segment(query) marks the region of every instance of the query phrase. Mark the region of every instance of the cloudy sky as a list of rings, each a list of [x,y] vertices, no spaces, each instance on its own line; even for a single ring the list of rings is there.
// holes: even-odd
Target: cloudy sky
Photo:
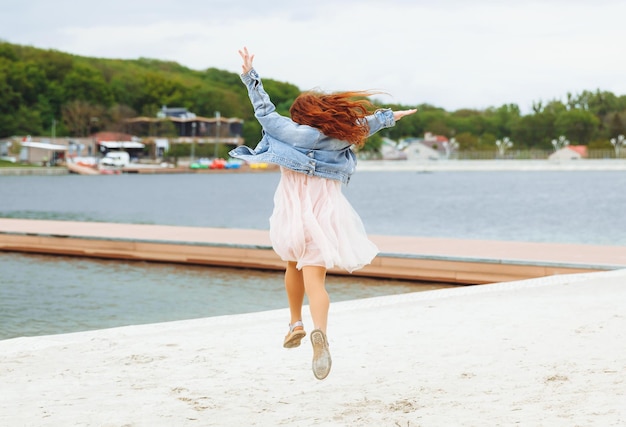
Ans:
[[[524,112],[528,112],[533,102],[565,98],[566,94],[599,89],[626,96],[626,1],[618,0],[429,0],[317,0],[313,1],[191,0],[110,0],[106,1],[74,0],[1,0],[0,5],[0,39],[13,43],[53,49],[88,56],[126,59],[144,57],[175,61],[197,70],[213,67],[240,72],[239,48],[245,45],[256,55],[255,66],[262,76],[292,83],[304,90],[316,88],[327,91],[373,89],[390,93],[379,99],[409,106],[428,103],[450,111],[462,108],[484,108],[510,103],[517,103]]]

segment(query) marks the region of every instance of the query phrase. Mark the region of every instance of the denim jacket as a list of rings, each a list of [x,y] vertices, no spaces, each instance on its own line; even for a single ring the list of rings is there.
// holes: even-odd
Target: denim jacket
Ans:
[[[264,89],[260,77],[253,68],[248,73],[241,75],[241,79],[246,86],[256,117],[263,129],[262,138],[254,150],[246,146],[240,146],[230,151],[230,156],[252,162],[263,162],[276,164],[295,171],[348,183],[356,165],[356,157],[349,142],[328,137],[315,128],[298,124],[290,119],[277,113],[274,105]],[[365,118],[369,126],[369,136],[380,130],[396,125],[391,109],[380,109]]]

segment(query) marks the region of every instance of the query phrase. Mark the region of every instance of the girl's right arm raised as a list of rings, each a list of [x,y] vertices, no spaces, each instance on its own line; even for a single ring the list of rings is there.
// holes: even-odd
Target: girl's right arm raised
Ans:
[[[264,89],[260,78],[253,66],[254,55],[249,53],[245,46],[239,53],[243,60],[241,80],[246,86],[248,90],[248,94],[254,109],[255,116],[264,126],[264,119],[268,116],[275,112],[275,107],[266,91]]]

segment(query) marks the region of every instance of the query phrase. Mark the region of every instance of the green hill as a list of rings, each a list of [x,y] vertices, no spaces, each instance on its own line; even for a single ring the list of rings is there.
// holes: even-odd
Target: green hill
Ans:
[[[254,117],[245,89],[236,73],[213,68],[200,71],[191,69],[174,62],[143,58],[132,60],[124,60],[84,57],[56,51],[0,42],[0,138],[23,135],[87,136],[98,131],[124,131],[124,119],[139,116],[154,117],[164,104],[169,107],[183,107],[199,116],[213,117],[218,110],[223,117],[236,117],[244,120],[243,137],[248,145],[255,145],[260,135],[260,127]],[[580,144],[599,149],[612,149],[610,139],[626,133],[626,96],[596,89],[573,95],[568,92],[565,103],[560,100],[536,101],[530,114],[522,115],[517,104],[506,104],[481,110],[463,109],[452,112],[427,104],[420,105],[418,114],[403,119],[398,125],[379,134],[365,148],[376,150],[380,145],[380,136],[386,136],[396,140],[406,137],[420,137],[426,132],[455,139],[459,150],[466,152],[494,152],[496,141],[508,137],[513,141],[515,149],[552,149],[551,141],[563,135],[573,144]],[[295,85],[265,78],[265,86],[280,113],[287,114],[289,106],[301,90]],[[401,105],[380,105],[395,108],[409,108]]]
[[[154,117],[163,105],[186,108],[199,116],[212,117],[217,110],[225,117],[236,117],[245,119],[244,138],[248,133],[254,140],[259,131],[245,89],[237,74],[213,68],[201,71],[193,70],[176,63],[151,59],[123,60],[83,57],[57,51],[0,42],[0,138],[16,135],[49,135],[54,127],[56,136],[84,136],[100,130],[121,130],[123,119],[140,115]],[[265,84],[279,110],[283,113],[300,91],[295,85],[264,79]]]

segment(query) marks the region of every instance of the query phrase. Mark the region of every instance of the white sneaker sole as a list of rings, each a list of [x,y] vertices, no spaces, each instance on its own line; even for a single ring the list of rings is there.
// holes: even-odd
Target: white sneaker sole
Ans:
[[[310,334],[310,338],[313,348],[313,353],[312,368],[314,375],[318,380],[322,380],[326,378],[330,372],[332,363],[327,341],[325,334],[320,329],[315,329]]]

